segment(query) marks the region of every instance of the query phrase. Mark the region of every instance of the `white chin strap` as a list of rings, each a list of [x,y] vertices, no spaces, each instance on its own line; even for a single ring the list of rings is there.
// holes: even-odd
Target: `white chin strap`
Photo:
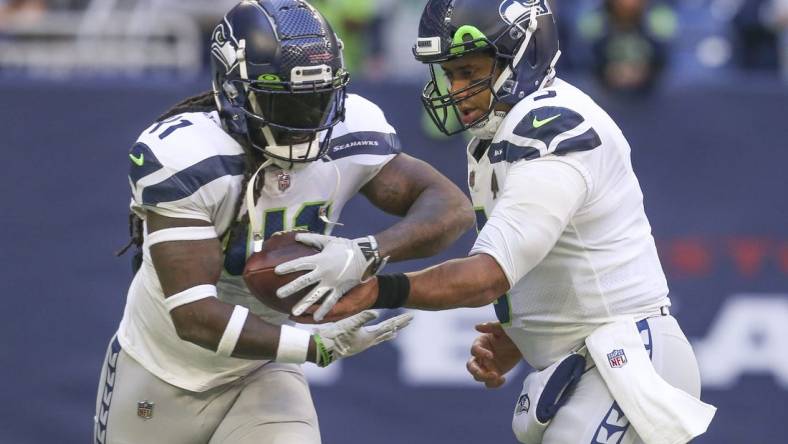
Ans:
[[[271,157],[272,162],[284,169],[297,169],[303,166],[307,162],[317,160],[320,149],[320,142],[325,136],[326,131],[322,131],[317,133],[313,140],[306,142],[289,145],[279,145],[273,135],[270,127],[266,126],[262,128],[262,133],[266,143],[265,150],[273,155],[285,158],[293,159],[300,162],[292,162]]]
[[[485,140],[493,139],[497,131],[507,114],[505,111],[493,110],[484,120],[470,128],[468,130],[471,135],[477,138]]]
[[[529,45],[532,38],[538,28],[537,14],[538,10],[536,6],[532,6],[530,13],[528,27],[524,29],[521,25],[521,22],[514,25],[524,34],[524,38],[515,55],[510,64],[506,67],[498,78],[493,86],[493,90],[497,94],[508,79],[509,80],[513,74],[512,66],[518,66],[524,55],[526,50]]]

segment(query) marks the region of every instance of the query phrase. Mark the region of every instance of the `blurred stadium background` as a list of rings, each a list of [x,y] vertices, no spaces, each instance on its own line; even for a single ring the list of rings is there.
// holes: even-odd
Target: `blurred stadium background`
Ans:
[[[630,139],[634,164],[671,288],[674,310],[697,351],[704,380],[703,398],[720,408],[714,423],[698,443],[788,443],[788,197],[788,0],[559,0],[553,2],[561,21],[563,54],[560,75],[578,84],[608,109]],[[125,243],[128,194],[126,153],[140,131],[163,110],[183,97],[209,88],[205,45],[211,27],[236,0],[0,0],[0,168],[3,228],[1,237],[3,306],[0,317],[0,443],[77,443],[90,441],[97,379],[106,344],[120,319],[130,272],[128,258],[115,259],[113,252]],[[323,371],[308,369],[326,443],[515,443],[510,430],[511,411],[527,368],[520,368],[506,387],[491,392],[476,386],[463,369],[476,322],[495,318],[491,308],[420,314],[397,341]],[[376,101],[395,125],[408,152],[429,161],[465,188],[464,140],[441,137],[423,115],[418,98],[426,73],[409,55],[424,0],[315,0],[348,46],[347,60],[353,77],[350,89]],[[344,211],[341,235],[362,235],[390,222],[358,199]],[[471,232],[438,259],[398,264],[392,270],[408,270],[467,252],[473,238]]]

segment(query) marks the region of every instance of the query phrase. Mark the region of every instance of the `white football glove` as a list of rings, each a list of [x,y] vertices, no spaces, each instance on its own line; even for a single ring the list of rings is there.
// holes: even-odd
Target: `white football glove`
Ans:
[[[317,346],[317,366],[324,367],[339,359],[354,355],[378,344],[396,337],[397,331],[407,326],[413,318],[413,313],[404,313],[374,325],[366,326],[363,325],[379,317],[379,313],[372,310],[367,310],[350,317],[318,328],[313,331],[313,337]]]
[[[295,236],[297,241],[321,250],[316,254],[295,259],[279,265],[275,268],[275,273],[281,275],[299,271],[310,271],[278,289],[276,294],[280,298],[285,298],[313,284],[318,284],[292,308],[292,315],[299,316],[308,308],[325,296],[320,308],[313,314],[313,318],[318,321],[322,320],[344,293],[360,283],[368,271],[374,272],[380,269],[385,261],[380,261],[377,251],[377,245],[372,236],[352,240],[343,238],[311,233],[300,233]],[[374,270],[370,270],[371,265]]]

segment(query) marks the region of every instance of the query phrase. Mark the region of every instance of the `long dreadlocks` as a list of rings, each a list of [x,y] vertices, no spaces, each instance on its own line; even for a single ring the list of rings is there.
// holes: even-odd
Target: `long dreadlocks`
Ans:
[[[239,234],[237,227],[242,225],[248,221],[248,215],[244,214],[241,218],[237,218],[243,202],[243,194],[251,177],[262,160],[262,155],[250,147],[247,141],[234,135],[230,135],[243,147],[245,155],[243,179],[241,186],[241,195],[237,202],[233,213],[236,217],[228,230],[219,238],[223,240],[223,249],[233,243]],[[209,113],[217,110],[215,99],[213,91],[208,91],[186,98],[172,107],[154,121],[159,122],[179,114],[191,112],[202,112]],[[129,230],[130,240],[128,244],[116,253],[116,257],[122,255],[133,245],[138,248],[132,260],[132,270],[136,273],[142,262],[142,254],[141,250],[143,241],[142,219],[132,212],[129,216]],[[255,200],[259,197],[260,189],[262,188],[261,184],[255,184]]]

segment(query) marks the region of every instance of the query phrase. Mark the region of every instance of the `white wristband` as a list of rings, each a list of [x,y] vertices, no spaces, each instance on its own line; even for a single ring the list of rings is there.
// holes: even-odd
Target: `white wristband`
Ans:
[[[238,305],[236,305],[225,329],[217,348],[216,353],[223,356],[229,357],[232,355],[242,331],[249,312],[248,308]]]
[[[306,362],[311,333],[308,331],[292,327],[285,325],[281,325],[280,336],[275,360],[276,362],[301,364]]]
[[[214,226],[202,226],[198,227],[180,227],[163,229],[147,234],[144,241],[149,247],[159,243],[171,241],[203,240],[217,238],[216,232]]]
[[[213,285],[204,284],[206,285],[198,285],[165,298],[164,303],[167,310],[171,312],[174,309],[180,306],[202,299],[210,297],[217,297],[217,288]]]

